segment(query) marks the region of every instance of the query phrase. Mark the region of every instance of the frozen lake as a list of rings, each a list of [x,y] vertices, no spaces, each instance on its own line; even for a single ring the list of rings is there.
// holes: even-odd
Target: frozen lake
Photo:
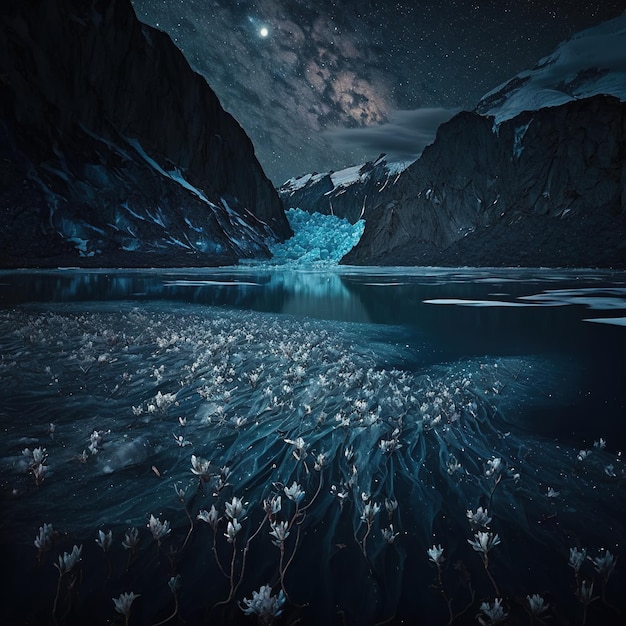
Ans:
[[[626,275],[621,271],[337,268],[324,271],[230,268],[199,270],[14,271],[0,273],[0,456],[2,555],[11,575],[2,605],[6,624],[124,623],[112,600],[129,591],[139,595],[129,610],[129,623],[253,623],[255,617],[286,624],[466,623],[507,613],[510,624],[528,624],[532,610],[549,623],[617,624],[625,581],[620,565],[626,535],[623,450],[626,439],[623,359],[626,352]],[[76,545],[81,560],[54,567]],[[253,599],[263,585],[274,600]]]

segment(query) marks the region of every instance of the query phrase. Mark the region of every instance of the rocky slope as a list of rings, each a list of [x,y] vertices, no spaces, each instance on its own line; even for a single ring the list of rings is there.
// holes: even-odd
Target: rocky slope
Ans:
[[[626,267],[626,104],[610,96],[597,96],[554,107],[523,113],[495,127],[493,118],[466,111],[440,127],[435,143],[425,149],[420,159],[406,170],[394,185],[380,195],[378,204],[371,214],[360,242],[342,261],[347,264],[525,266],[603,266]]]
[[[224,110],[205,80],[194,72],[166,34],[138,22],[129,0],[44,0],[37,2],[4,0],[0,14],[0,266],[85,264],[129,266],[232,263],[241,258],[268,255],[267,242],[291,235],[279,198],[255,157],[252,144],[238,123]]]

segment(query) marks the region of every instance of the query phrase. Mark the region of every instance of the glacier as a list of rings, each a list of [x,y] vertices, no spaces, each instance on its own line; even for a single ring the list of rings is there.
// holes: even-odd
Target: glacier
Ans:
[[[359,242],[365,227],[364,219],[352,224],[346,219],[331,215],[325,215],[315,212],[311,213],[297,208],[292,208],[285,212],[294,235],[283,242],[271,243],[269,247],[272,258],[268,261],[245,260],[241,263],[252,265],[286,266],[297,267],[322,268],[337,265],[342,258]]]

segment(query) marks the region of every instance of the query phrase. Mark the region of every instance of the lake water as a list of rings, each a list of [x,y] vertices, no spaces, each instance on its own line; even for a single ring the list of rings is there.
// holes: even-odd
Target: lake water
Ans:
[[[3,624],[124,624],[112,601],[128,591],[138,594],[129,611],[129,624],[183,623],[192,624],[253,623],[271,623],[274,610],[276,624],[479,623],[496,623],[500,607],[512,624],[530,623],[528,596],[539,593],[548,607],[537,616],[547,623],[619,624],[625,607],[621,561],[626,532],[623,451],[626,440],[623,360],[626,353],[626,275],[620,271],[336,268],[324,271],[231,268],[199,270],[16,271],[0,273],[0,455],[2,554],[11,581],[3,586]],[[80,561],[58,569],[60,556],[80,547]],[[272,601],[252,596],[265,586]],[[158,538],[158,523],[167,524]]]

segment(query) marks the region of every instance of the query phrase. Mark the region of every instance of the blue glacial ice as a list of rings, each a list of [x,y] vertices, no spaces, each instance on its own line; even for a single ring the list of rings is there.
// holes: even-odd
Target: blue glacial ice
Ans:
[[[331,215],[324,215],[320,213],[309,213],[298,208],[287,210],[286,215],[291,227],[294,232],[294,236],[282,243],[278,243],[270,247],[272,258],[268,263],[271,265],[321,268],[336,265],[359,241],[366,225],[363,219],[353,225],[348,220]]]

